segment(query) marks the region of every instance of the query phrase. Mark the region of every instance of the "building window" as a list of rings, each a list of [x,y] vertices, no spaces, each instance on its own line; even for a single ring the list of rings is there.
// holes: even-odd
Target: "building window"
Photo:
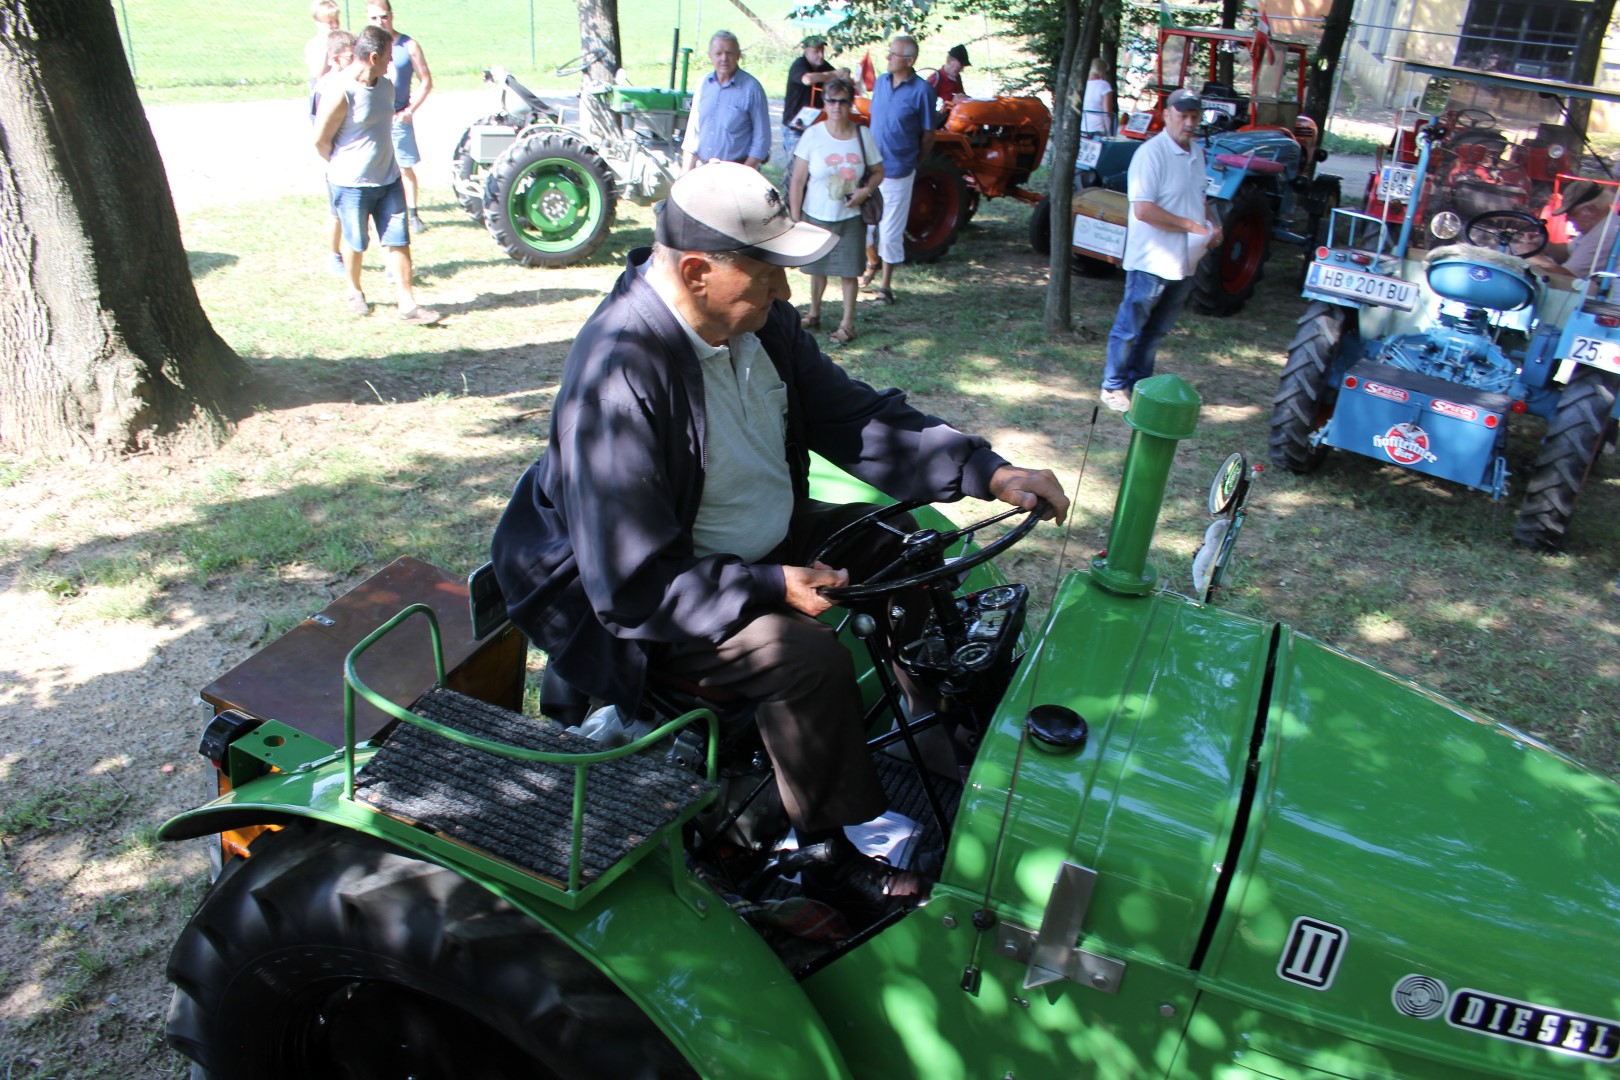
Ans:
[[[1458,46],[1457,63],[1461,66],[1534,77],[1567,80],[1572,79],[1574,54],[1594,4],[1575,0],[1472,0]]]

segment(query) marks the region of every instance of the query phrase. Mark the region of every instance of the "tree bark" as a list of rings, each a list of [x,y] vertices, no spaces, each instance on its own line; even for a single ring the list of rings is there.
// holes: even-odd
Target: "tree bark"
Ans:
[[[161,159],[140,104],[108,0],[0,0],[0,356],[0,450],[56,457],[96,458],[151,449],[193,452],[218,446],[232,431],[227,407],[247,368],[213,330],[197,299]]]
[[[618,0],[576,0],[579,21],[582,52],[587,55],[600,52],[601,58],[587,65],[585,73],[590,80],[611,85],[618,67],[622,66],[618,12]]]
[[[1048,286],[1044,314],[1044,329],[1048,336],[1069,332],[1071,325],[1072,246],[1071,242],[1074,163],[1079,147],[1082,97],[1090,63],[1099,53],[1102,42],[1105,11],[1110,0],[1086,0],[1082,14],[1080,0],[1066,0],[1063,60],[1057,67],[1056,76],[1051,179],[1049,189],[1051,232]]]
[[[1311,58],[1306,87],[1306,99],[1302,111],[1316,122],[1319,130],[1326,130],[1336,72],[1351,23],[1354,0],[1334,0],[1324,19],[1322,36],[1316,51]]]
[[[1064,0],[1064,31],[1062,57],[1054,69],[1053,101],[1054,105],[1050,155],[1052,163],[1048,190],[1050,231],[1048,282],[1043,315],[1044,330],[1049,337],[1071,330],[1071,290],[1072,260],[1070,237],[1072,209],[1074,161],[1078,150],[1080,112],[1075,90],[1084,84],[1076,81],[1076,57],[1080,42],[1080,0]]]

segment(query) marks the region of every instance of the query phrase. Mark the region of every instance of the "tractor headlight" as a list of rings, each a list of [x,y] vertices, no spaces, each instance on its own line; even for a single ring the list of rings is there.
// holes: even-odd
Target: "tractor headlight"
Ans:
[[[1436,214],[1430,219],[1429,228],[1432,235],[1438,239],[1448,241],[1458,236],[1462,230],[1462,222],[1460,216],[1453,211],[1447,210]]]
[[[1553,144],[1547,148],[1548,157],[1553,160],[1558,160],[1564,157],[1566,153],[1566,147],[1561,144]]]

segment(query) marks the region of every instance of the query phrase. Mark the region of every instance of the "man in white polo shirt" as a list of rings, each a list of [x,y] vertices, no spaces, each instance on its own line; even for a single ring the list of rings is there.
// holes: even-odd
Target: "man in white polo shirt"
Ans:
[[[1109,337],[1101,395],[1102,404],[1118,412],[1129,409],[1133,385],[1152,374],[1158,345],[1174,324],[1191,289],[1193,271],[1202,252],[1220,241],[1220,228],[1210,222],[1205,205],[1205,165],[1203,149],[1192,140],[1202,117],[1202,103],[1197,94],[1184,87],[1171,94],[1164,109],[1164,130],[1145,143],[1133,158],[1127,175],[1131,216],[1125,246],[1126,285],[1124,295]]]

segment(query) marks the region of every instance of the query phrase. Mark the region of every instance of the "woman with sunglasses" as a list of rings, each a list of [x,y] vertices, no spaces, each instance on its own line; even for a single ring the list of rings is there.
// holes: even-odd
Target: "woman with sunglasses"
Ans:
[[[843,305],[842,320],[828,338],[836,344],[848,344],[855,339],[855,314],[859,281],[865,262],[865,229],[859,208],[876,191],[884,173],[879,152],[869,132],[853,122],[854,85],[850,79],[836,77],[823,85],[824,120],[807,129],[795,148],[789,190],[789,207],[792,218],[811,222],[838,234],[837,245],[824,257],[800,268],[811,276],[810,309],[803,325],[812,329],[820,327],[822,296],[829,277],[839,277],[842,283]]]

